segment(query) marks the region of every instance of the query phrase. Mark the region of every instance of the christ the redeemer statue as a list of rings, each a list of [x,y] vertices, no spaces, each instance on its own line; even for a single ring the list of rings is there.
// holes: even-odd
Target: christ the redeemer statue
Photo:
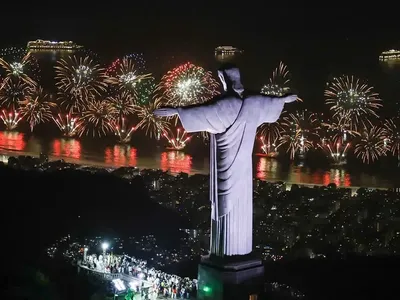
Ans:
[[[196,132],[205,131],[210,133],[210,198],[212,207],[211,228],[211,254],[220,257],[249,254],[252,250],[253,200],[253,187],[252,156],[257,127],[263,123],[272,123],[277,121],[285,104],[296,100],[297,96],[293,95],[277,98],[259,94],[253,95],[246,95],[241,83],[239,69],[232,67],[227,69],[219,70],[218,74],[224,88],[225,93],[216,97],[209,102],[199,105],[176,108],[161,108],[154,111],[155,116],[166,117],[178,115],[184,128],[188,132]]]

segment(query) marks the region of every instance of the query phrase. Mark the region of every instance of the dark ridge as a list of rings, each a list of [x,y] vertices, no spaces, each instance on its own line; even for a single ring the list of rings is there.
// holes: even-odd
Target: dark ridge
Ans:
[[[0,170],[0,176],[3,189],[2,193],[3,207],[2,211],[3,233],[9,251],[15,254],[24,252],[27,247],[31,251],[43,251],[43,247],[66,234],[71,233],[80,235],[93,234],[106,236],[137,235],[152,232],[172,232],[189,224],[174,212],[164,208],[150,200],[141,178],[136,177],[130,181],[119,178],[111,174],[93,174],[89,172],[74,170],[69,170],[46,172],[15,170],[1,165]]]

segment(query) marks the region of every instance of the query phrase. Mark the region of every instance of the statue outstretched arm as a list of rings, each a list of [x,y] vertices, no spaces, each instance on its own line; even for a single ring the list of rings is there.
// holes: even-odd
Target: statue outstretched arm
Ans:
[[[221,120],[219,117],[218,110],[220,109],[217,102],[213,103],[206,103],[202,105],[198,105],[190,107],[185,107],[177,108],[178,115],[184,128],[188,132],[198,132],[205,131],[214,134],[219,133],[224,131],[225,129]]]
[[[174,116],[179,113],[178,112],[176,108],[170,108],[167,107],[163,108],[155,109],[153,112],[154,115],[160,117],[170,117]]]
[[[261,95],[259,97],[260,115],[260,119],[258,123],[260,125],[264,123],[272,123],[276,122],[279,118],[282,112],[285,103],[291,103],[297,100],[297,95],[289,95],[282,97],[272,97]]]
[[[297,95],[292,94],[288,94],[290,95],[287,95],[283,97],[280,98],[283,99],[284,103],[290,103],[294,102],[298,99],[299,99]]]
[[[217,96],[211,101],[204,103],[190,106],[174,108],[162,108],[154,110],[154,114],[160,117],[169,117],[178,115],[182,124],[186,132],[199,132],[204,131],[215,134],[224,132],[234,121],[237,117],[243,102],[240,98],[233,96],[225,97],[227,96]]]
[[[178,115],[184,128],[188,132],[199,132],[204,131],[215,134],[222,132],[226,129],[220,116],[217,112],[223,110],[226,104],[220,103],[217,98],[209,102],[197,105],[175,108],[167,108],[167,107],[154,110],[154,115],[161,117],[170,117]]]

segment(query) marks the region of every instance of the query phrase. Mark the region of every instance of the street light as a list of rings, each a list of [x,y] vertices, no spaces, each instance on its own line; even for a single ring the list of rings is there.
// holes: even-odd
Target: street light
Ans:
[[[103,242],[101,246],[103,250],[104,255],[105,254],[107,249],[109,248],[109,244],[107,242]]]

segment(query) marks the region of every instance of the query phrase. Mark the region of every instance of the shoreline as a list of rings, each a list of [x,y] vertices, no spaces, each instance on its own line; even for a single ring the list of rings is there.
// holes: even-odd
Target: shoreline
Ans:
[[[172,176],[176,176],[180,173],[171,172],[171,170],[165,171],[159,168],[150,168],[135,166],[117,166],[103,162],[97,162],[90,160],[86,160],[70,158],[62,158],[51,155],[47,155],[49,161],[58,161],[62,160],[67,163],[78,165],[82,167],[88,167],[100,169],[114,170],[125,167],[130,168],[136,168],[140,172],[143,170],[159,170],[167,173]],[[282,180],[265,180],[259,179],[254,177],[255,180],[272,183],[282,182],[286,185],[286,190],[290,190],[293,185],[296,185],[311,188],[317,186],[321,187],[326,185],[322,184],[310,183],[293,182]],[[0,149],[4,153],[0,153],[0,161],[7,165],[8,163],[8,158],[12,157],[25,156],[30,156],[36,158],[40,156],[32,153],[20,153],[17,151],[4,151],[4,149]],[[395,186],[388,187],[366,186],[352,186],[336,186],[339,188],[347,189],[351,190],[353,195],[360,188],[365,188],[381,190],[389,190],[395,188]],[[193,170],[193,172],[189,173],[182,172],[191,176],[198,174],[208,176],[208,172],[198,172],[198,170]]]

